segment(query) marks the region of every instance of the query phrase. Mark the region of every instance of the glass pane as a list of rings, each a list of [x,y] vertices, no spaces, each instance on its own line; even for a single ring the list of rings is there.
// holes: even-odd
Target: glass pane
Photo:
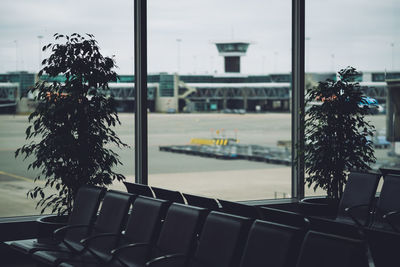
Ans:
[[[167,1],[158,0],[148,2],[148,46],[149,86],[156,88],[155,101],[150,103],[149,126],[149,185],[177,190],[182,192],[229,200],[243,200],[289,198],[291,191],[290,142],[291,137],[290,90],[291,48],[291,1],[285,1],[212,1]]]
[[[0,161],[0,217],[4,217],[39,214],[41,209],[35,209],[36,202],[26,197],[27,191],[37,185],[43,185],[44,182],[33,183],[33,179],[39,174],[38,170],[26,169],[33,159],[29,158],[24,161],[22,157],[14,158],[16,149],[27,143],[25,139],[25,131],[28,126],[28,116],[33,110],[36,104],[27,92],[37,81],[41,61],[50,55],[46,52],[41,51],[42,46],[54,41],[53,34],[57,33],[70,35],[75,32],[84,35],[88,33],[94,34],[104,56],[115,56],[116,63],[119,67],[116,72],[124,75],[120,82],[124,82],[123,86],[116,84],[110,85],[112,94],[116,96],[120,118],[122,124],[115,129],[122,141],[130,145],[130,149],[119,150],[115,145],[108,146],[120,155],[123,166],[115,168],[115,172],[123,174],[133,181],[134,171],[133,127],[134,121],[133,107],[134,103],[133,98],[133,1],[98,2],[94,1],[58,1],[44,0],[39,2],[6,0],[2,2],[0,13],[2,24],[0,31]],[[124,189],[123,183],[114,183],[113,188]],[[61,76],[53,79],[64,83],[65,78]],[[122,113],[124,110],[131,113]],[[49,190],[49,194],[55,190]]]
[[[389,141],[390,134],[387,121],[393,114],[389,112],[387,99],[388,89],[387,83],[389,79],[400,79],[400,49],[400,38],[398,32],[400,21],[397,15],[400,9],[399,1],[387,0],[379,1],[362,4],[356,1],[323,1],[309,0],[306,5],[306,68],[307,76],[306,86],[311,87],[319,81],[324,81],[328,78],[336,80],[336,73],[341,69],[351,66],[356,68],[361,74],[356,78],[363,90],[364,104],[362,100],[359,105],[368,105],[371,109],[371,113],[365,117],[375,128],[375,133],[372,139],[377,163],[370,165],[374,170],[383,167],[400,167],[400,161],[397,141]],[[326,193],[321,190],[314,191],[306,188],[306,195],[320,195]],[[340,13],[327,11],[340,9]]]

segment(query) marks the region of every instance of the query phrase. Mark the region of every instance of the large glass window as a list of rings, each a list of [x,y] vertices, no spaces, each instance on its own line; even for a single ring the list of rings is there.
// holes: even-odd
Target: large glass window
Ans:
[[[121,150],[113,146],[124,165],[117,168],[116,171],[125,175],[128,179],[133,180],[134,174],[134,126],[133,105],[134,101],[133,76],[133,1],[116,1],[110,2],[88,1],[58,1],[44,0],[36,2],[28,1],[15,1],[7,0],[1,2],[0,17],[0,125],[0,217],[4,217],[39,214],[40,209],[35,210],[35,201],[26,198],[27,191],[36,185],[32,182],[38,171],[27,170],[28,163],[33,159],[14,158],[14,151],[25,143],[25,130],[28,125],[28,116],[35,104],[26,92],[36,82],[41,60],[49,55],[41,51],[42,46],[54,41],[53,34],[58,33],[69,35],[76,32],[82,34],[89,33],[94,34],[104,56],[115,56],[116,63],[119,68],[115,71],[121,75],[121,80],[117,83],[110,85],[112,94],[117,98],[120,119],[123,124],[115,129],[122,141],[130,145],[130,149]],[[125,189],[121,183],[116,183],[111,187],[119,189]],[[64,77],[57,77],[62,81]]]
[[[359,103],[369,105],[372,109],[371,114],[366,117],[374,126],[376,131],[372,141],[375,148],[376,164],[370,166],[375,169],[382,167],[400,167],[399,147],[397,142],[388,140],[389,135],[387,121],[393,114],[388,111],[388,101],[387,97],[388,89],[387,81],[400,78],[400,52],[399,48],[400,38],[398,32],[400,22],[397,15],[400,10],[399,1],[385,0],[377,2],[339,1],[324,1],[308,0],[306,6],[306,58],[306,86],[311,86],[328,78],[335,79],[337,71],[348,66],[355,67],[361,74],[357,79],[364,91],[364,96],[377,100],[378,106],[371,101],[367,103]],[[306,189],[306,195],[322,194],[325,192],[319,191],[315,192],[311,189]]]
[[[230,200],[243,200],[289,198],[291,191],[291,117],[290,112],[291,90],[290,86],[291,52],[291,1],[201,1],[148,1],[148,58],[149,84],[157,89],[154,104],[149,104],[148,126],[149,154],[149,185],[177,190],[183,192]]]

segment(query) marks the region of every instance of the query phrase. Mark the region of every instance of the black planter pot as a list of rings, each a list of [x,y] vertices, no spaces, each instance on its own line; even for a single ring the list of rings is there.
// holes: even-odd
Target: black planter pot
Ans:
[[[68,220],[68,216],[64,216],[48,215],[50,216],[45,216],[40,218],[36,220],[37,226],[37,241],[41,243],[58,243],[52,238],[53,236],[53,232],[57,229],[66,225]]]
[[[301,200],[300,199],[299,206],[300,210],[304,215],[309,216],[320,216],[333,218],[336,217],[339,202],[340,201],[325,197],[308,197],[310,198],[305,198]]]

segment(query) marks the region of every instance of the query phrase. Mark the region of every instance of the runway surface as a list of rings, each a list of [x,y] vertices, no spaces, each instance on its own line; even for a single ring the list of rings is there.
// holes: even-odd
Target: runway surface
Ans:
[[[149,114],[148,120],[149,176],[149,185],[168,188],[190,193],[231,200],[249,200],[290,197],[291,167],[244,160],[225,160],[185,155],[159,151],[158,146],[163,145],[181,145],[188,144],[191,138],[237,138],[243,144],[255,144],[271,146],[276,146],[279,140],[285,141],[291,138],[291,118],[289,113],[269,113],[261,114]],[[24,161],[20,158],[14,159],[14,151],[26,143],[25,130],[28,125],[27,115],[0,115],[0,217],[30,215],[39,213],[34,209],[35,203],[31,200],[26,198],[26,192],[34,186],[32,179],[37,175],[35,171],[27,170],[29,159]],[[134,114],[121,113],[120,117],[122,124],[116,128],[119,137],[132,147],[124,150],[114,149],[120,156],[123,166],[116,167],[116,171],[125,175],[128,181],[134,181]],[[385,131],[385,115],[369,116],[378,131]],[[111,187],[124,190],[123,185],[117,183]],[[388,151],[378,151],[378,157],[384,157]],[[307,190],[307,194],[314,194],[313,190]]]

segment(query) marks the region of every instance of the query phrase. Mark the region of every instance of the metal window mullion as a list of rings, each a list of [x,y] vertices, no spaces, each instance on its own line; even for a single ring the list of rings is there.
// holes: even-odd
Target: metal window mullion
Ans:
[[[293,162],[292,173],[292,197],[299,199],[304,198],[304,154],[300,152],[304,151],[304,120],[302,114],[304,114],[305,72],[305,0],[292,0],[292,131],[292,158]]]
[[[135,183],[148,184],[148,153],[147,106],[147,15],[146,0],[134,0],[134,41],[135,61],[134,65],[135,75],[135,149]]]

